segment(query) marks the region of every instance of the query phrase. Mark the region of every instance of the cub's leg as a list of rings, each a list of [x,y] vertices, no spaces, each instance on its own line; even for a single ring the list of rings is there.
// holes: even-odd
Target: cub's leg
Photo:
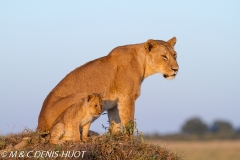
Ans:
[[[62,138],[60,139],[66,141],[73,140],[73,127],[72,123],[68,123],[70,122],[66,123],[65,124],[64,128],[65,126],[65,132]]]
[[[79,128],[79,123],[75,122],[73,122],[72,132],[73,130],[72,135],[72,140],[75,141],[81,141],[80,136],[81,136]]]
[[[61,144],[65,142],[61,140],[59,140],[64,133],[64,124],[60,122],[56,124],[55,124],[51,130],[50,135],[50,140],[49,140],[51,144]]]
[[[91,123],[92,122],[88,122],[87,124],[82,127],[82,140],[85,142],[89,140],[88,133]]]

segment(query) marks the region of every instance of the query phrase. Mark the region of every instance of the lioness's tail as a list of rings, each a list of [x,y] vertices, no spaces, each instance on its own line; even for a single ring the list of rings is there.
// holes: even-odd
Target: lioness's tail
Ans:
[[[32,138],[28,137],[24,137],[22,141],[19,143],[11,147],[1,150],[0,149],[0,154],[4,153],[2,152],[7,152],[8,153],[13,150],[18,150],[25,147],[26,145],[27,147],[28,141]]]

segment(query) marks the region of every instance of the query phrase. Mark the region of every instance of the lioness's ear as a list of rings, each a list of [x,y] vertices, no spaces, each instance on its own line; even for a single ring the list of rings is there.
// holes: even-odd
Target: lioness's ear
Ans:
[[[175,46],[176,42],[176,37],[174,37],[167,41],[167,43],[169,43],[173,48]]]
[[[87,97],[87,102],[91,101],[92,100],[94,96],[91,94],[90,93]]]
[[[157,47],[158,43],[154,40],[153,39],[149,39],[147,42],[146,41],[144,45],[146,52],[149,52],[153,50]]]
[[[101,93],[99,94],[101,99],[104,97],[104,93]]]

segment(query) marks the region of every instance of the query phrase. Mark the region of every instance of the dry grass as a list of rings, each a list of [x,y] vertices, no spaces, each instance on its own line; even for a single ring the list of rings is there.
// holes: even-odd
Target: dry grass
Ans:
[[[180,157],[164,148],[157,145],[149,144],[143,142],[140,136],[134,137],[128,137],[121,134],[117,135],[113,135],[107,134],[99,136],[92,137],[92,141],[87,143],[66,142],[64,145],[53,145],[49,144],[47,138],[42,138],[38,136],[34,131],[25,130],[18,134],[11,134],[4,136],[0,136],[0,150],[13,146],[20,142],[25,136],[35,137],[28,141],[28,145],[22,149],[18,151],[15,159],[56,159],[52,156],[49,158],[49,156],[46,156],[46,152],[41,158],[38,153],[38,157],[34,158],[35,153],[38,151],[47,151],[50,153],[59,153],[57,159],[69,159],[68,157],[61,156],[63,152],[71,151],[70,153],[79,151],[81,155],[83,152],[81,151],[86,151],[83,158],[80,157],[75,159],[81,159],[96,160],[101,159],[106,160],[110,159],[123,160],[130,160],[134,159],[138,160],[152,160],[158,159],[161,160],[179,160]],[[24,158],[18,156],[21,151],[25,152],[24,153]],[[29,156],[32,158],[27,158],[25,154],[30,153]],[[10,152],[7,157],[3,159],[9,159]],[[12,153],[14,153],[14,149],[12,149]],[[2,158],[0,154],[0,159]]]
[[[240,141],[223,141],[217,140],[219,141],[186,141],[188,142],[180,141],[175,141],[177,142],[171,141],[148,141],[149,143],[156,144],[161,144],[161,145],[170,149],[174,152],[182,156],[184,160],[239,160],[240,158]]]

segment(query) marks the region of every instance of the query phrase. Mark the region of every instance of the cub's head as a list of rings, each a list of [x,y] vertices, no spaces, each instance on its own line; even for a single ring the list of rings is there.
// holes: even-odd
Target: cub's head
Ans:
[[[176,75],[178,71],[179,67],[176,58],[177,60],[177,54],[174,50],[174,46],[176,43],[176,39],[174,36],[173,38],[167,41],[167,42],[159,40],[153,40],[151,39],[146,42],[145,43],[144,45],[147,57],[147,64],[151,70],[151,74],[157,73],[161,73],[165,78],[169,79],[173,79]]]
[[[92,116],[93,115],[95,117],[97,117],[101,115],[102,111],[102,98],[103,98],[102,94],[99,94],[93,93],[88,95],[87,94],[86,100],[88,104],[88,108]]]

